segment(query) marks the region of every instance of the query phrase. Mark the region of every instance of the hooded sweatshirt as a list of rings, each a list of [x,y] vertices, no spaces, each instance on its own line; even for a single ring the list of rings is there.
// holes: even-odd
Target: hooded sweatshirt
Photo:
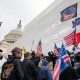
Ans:
[[[47,60],[42,60],[42,63],[41,68],[39,72],[37,80],[53,80],[52,75],[48,67],[47,68],[48,62]]]

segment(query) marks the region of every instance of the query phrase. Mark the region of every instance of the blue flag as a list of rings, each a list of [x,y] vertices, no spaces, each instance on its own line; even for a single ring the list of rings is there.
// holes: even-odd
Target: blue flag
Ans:
[[[80,25],[80,18],[76,18],[75,21],[72,21],[73,27],[74,28],[79,25]]]
[[[65,63],[69,63],[70,65],[70,58],[67,52],[67,51],[64,46],[63,43],[62,44],[59,56],[62,58]]]

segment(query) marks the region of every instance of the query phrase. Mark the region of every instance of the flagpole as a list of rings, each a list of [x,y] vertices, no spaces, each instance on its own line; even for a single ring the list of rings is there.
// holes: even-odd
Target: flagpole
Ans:
[[[34,40],[33,40],[31,48],[31,52],[32,51],[34,43]]]
[[[74,67],[76,64],[75,55],[75,51],[77,47],[76,40],[76,25],[74,28],[74,48],[73,46],[74,54]]]
[[[76,42],[76,28],[75,26],[74,37],[74,46],[77,47]]]

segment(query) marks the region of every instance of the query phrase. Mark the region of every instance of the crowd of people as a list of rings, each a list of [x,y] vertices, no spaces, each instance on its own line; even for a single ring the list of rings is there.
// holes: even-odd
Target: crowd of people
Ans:
[[[53,76],[52,72],[53,72],[57,57],[52,51],[50,52],[48,52],[48,56],[44,56],[43,54],[39,55],[35,55],[35,51],[33,51],[30,53],[31,52],[26,52],[24,55],[24,59],[25,60],[21,61],[22,53],[22,49],[17,47],[15,47],[12,51],[12,55],[8,55],[8,58],[7,59],[2,66],[1,73],[1,80],[53,80]],[[67,51],[70,57],[71,62],[69,66],[70,67],[67,67],[61,74],[60,72],[59,80],[76,80],[80,79],[80,53],[79,51],[76,55],[72,56],[72,54],[68,51]],[[3,56],[1,55],[2,53],[0,53],[0,61],[2,60]],[[1,52],[2,52],[2,50],[0,51]]]

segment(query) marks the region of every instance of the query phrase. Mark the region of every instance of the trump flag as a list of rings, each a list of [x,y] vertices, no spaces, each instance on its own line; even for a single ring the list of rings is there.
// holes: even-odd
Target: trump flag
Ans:
[[[74,4],[68,7],[61,12],[61,21],[65,21],[72,18],[77,17],[77,4],[78,3]]]

